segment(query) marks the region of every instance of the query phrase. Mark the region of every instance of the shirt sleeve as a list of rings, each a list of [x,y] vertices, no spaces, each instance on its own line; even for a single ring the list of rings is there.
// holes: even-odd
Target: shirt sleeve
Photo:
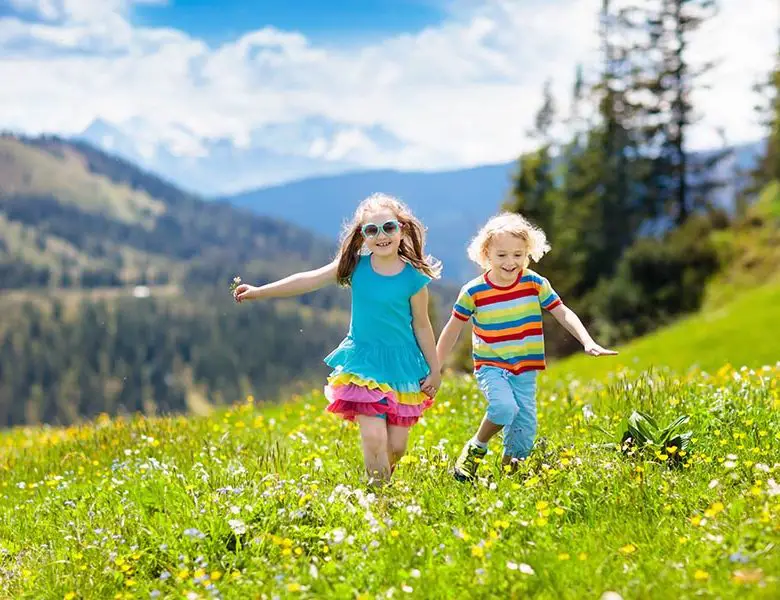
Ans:
[[[547,278],[543,277],[539,289],[539,301],[542,308],[549,311],[561,305],[562,301],[559,296],[553,288]]]
[[[410,297],[415,295],[424,287],[429,284],[432,280],[432,278],[418,270],[414,268],[409,270],[412,272],[411,283],[411,290]]]
[[[476,308],[472,297],[467,287],[463,287],[460,292],[458,297],[453,307],[452,315],[463,321],[468,321],[474,312]]]

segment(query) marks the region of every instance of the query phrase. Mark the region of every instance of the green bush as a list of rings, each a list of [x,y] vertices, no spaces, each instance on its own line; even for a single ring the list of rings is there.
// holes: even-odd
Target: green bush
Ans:
[[[629,248],[620,260],[614,278],[602,280],[583,304],[598,336],[604,343],[614,343],[649,332],[673,319],[677,315],[697,310],[701,304],[707,281],[719,268],[718,249],[712,234],[722,226],[723,221],[719,216],[701,215],[692,218],[683,226],[661,237],[648,237],[640,239]]]

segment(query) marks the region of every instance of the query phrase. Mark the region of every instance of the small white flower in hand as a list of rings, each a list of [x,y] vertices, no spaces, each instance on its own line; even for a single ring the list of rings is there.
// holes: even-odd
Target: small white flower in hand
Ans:
[[[233,291],[233,295],[236,302],[239,303],[246,299],[250,299],[249,294],[253,287],[247,284],[239,284]]]

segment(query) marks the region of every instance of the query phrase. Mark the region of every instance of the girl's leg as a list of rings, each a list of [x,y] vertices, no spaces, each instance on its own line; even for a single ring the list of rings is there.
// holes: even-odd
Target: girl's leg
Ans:
[[[365,467],[370,481],[380,482],[387,481],[390,475],[390,466],[388,456],[388,430],[385,418],[365,415],[357,415],[356,420],[360,428]]]
[[[406,451],[409,434],[409,427],[405,427],[394,425],[387,425],[387,448],[391,472],[395,465],[402,457]]]

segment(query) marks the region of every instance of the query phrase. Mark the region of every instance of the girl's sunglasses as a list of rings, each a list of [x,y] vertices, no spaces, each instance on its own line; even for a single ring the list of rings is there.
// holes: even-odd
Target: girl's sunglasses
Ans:
[[[375,238],[381,231],[388,236],[391,236],[401,229],[401,224],[396,220],[388,220],[380,226],[373,223],[367,223],[361,227],[361,232],[365,238]]]

